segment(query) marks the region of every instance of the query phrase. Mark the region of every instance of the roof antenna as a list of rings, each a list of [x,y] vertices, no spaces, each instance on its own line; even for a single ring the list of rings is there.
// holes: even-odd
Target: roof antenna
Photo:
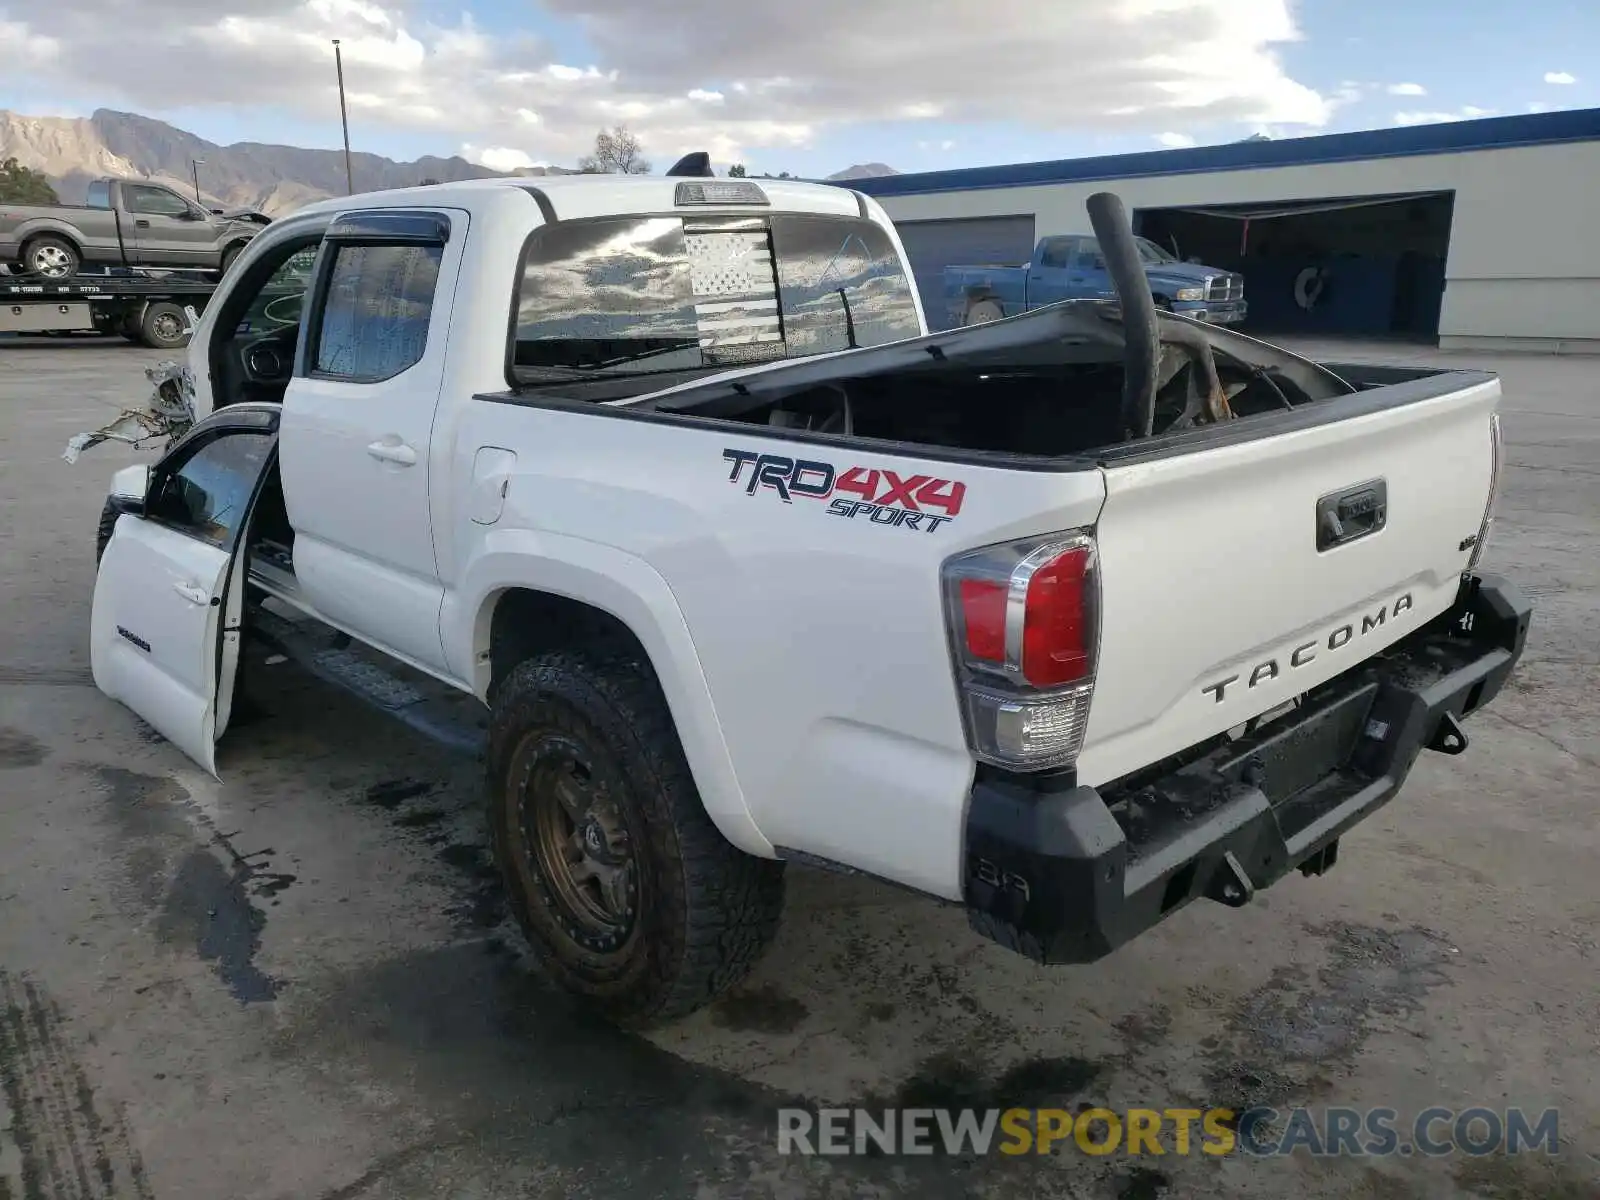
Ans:
[[[692,152],[679,159],[666,173],[666,177],[715,178],[709,154],[705,152]]]

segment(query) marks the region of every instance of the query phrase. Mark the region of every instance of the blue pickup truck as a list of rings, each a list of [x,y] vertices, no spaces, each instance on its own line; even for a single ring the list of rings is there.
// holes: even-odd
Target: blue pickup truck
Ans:
[[[1031,261],[1025,265],[948,266],[943,273],[948,317],[952,325],[968,325],[991,321],[1066,300],[1115,298],[1115,291],[1096,238],[1091,235],[1046,236],[1038,241]],[[1191,318],[1217,323],[1237,323],[1246,317],[1242,276],[1203,265],[1183,262],[1146,238],[1135,238],[1157,306]]]

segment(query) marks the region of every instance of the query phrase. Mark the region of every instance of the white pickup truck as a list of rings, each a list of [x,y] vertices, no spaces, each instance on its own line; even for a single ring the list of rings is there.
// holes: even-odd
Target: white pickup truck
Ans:
[[[746,973],[778,925],[786,860],[868,874],[965,907],[979,932],[1045,963],[1092,962],[1201,896],[1236,905],[1295,868],[1317,875],[1333,863],[1341,834],[1393,797],[1422,749],[1463,750],[1462,719],[1496,695],[1523,650],[1530,607],[1511,583],[1477,573],[1500,475],[1496,377],[1476,372],[1321,365],[1244,336],[1153,311],[1116,198],[1090,206],[1128,303],[1074,301],[990,324],[929,336],[893,226],[873,201],[836,187],[693,176],[480,181],[331,200],[269,225],[248,246],[199,321],[182,381],[195,422],[154,466],[120,471],[107,504],[91,626],[94,679],[208,770],[229,719],[243,638],[258,639],[424,731],[486,756],[489,826],[513,910],[552,977],[624,1025],[668,1020],[706,1003]],[[304,278],[304,302],[286,316],[284,289]]]

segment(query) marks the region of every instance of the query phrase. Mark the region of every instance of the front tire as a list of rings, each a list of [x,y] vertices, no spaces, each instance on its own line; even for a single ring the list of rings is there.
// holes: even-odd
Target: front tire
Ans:
[[[582,998],[619,1026],[642,1027],[679,1018],[707,1004],[747,975],[777,932],[783,897],[783,864],[747,855],[726,841],[705,812],[659,687],[640,654],[583,651],[550,653],[517,665],[498,687],[492,707],[488,756],[489,825],[494,851],[512,909],[545,971],[565,991]]]
[[[119,518],[121,515],[108,496],[97,524],[96,541],[96,563],[98,567]]]

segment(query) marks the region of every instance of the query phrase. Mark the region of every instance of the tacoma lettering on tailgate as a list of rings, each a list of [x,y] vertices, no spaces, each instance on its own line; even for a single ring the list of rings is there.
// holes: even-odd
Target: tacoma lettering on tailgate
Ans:
[[[1284,658],[1270,658],[1255,665],[1247,677],[1236,674],[1202,688],[1202,694],[1212,696],[1215,703],[1223,703],[1232,685],[1243,682],[1247,690],[1287,675],[1290,671],[1308,666],[1323,652],[1336,652],[1358,639],[1381,629],[1389,618],[1397,618],[1414,607],[1413,595],[1406,592],[1392,602],[1338,626],[1321,638],[1305,642],[1295,648]]]
[[[921,474],[900,475],[895,471],[855,466],[840,471],[831,463],[725,448],[722,458],[732,464],[728,482],[744,484],[747,496],[770,489],[786,504],[798,499],[828,500],[828,514],[853,519],[865,516],[871,523],[931,532],[954,519],[961,511],[966,489],[965,483]]]

